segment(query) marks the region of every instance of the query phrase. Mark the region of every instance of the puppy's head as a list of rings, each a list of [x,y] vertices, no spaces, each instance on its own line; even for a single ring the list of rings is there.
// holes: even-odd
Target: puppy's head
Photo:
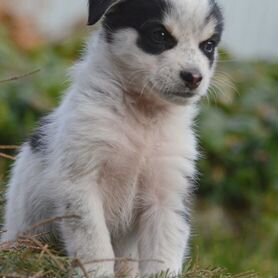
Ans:
[[[217,47],[220,41],[223,28],[223,18],[220,10],[214,0],[95,0],[90,0],[89,24],[94,24],[104,13],[104,18],[102,23],[104,39],[108,46],[109,51],[122,74],[127,85],[137,89],[137,93],[153,94],[174,103],[181,104],[186,103],[190,100],[196,100],[206,93],[212,76],[217,55]]]

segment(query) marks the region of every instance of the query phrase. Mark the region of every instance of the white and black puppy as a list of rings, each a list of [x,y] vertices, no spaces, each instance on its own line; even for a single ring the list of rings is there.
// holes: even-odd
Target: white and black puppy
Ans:
[[[68,255],[80,258],[89,272],[97,270],[102,274],[112,275],[120,266],[112,261],[116,257],[130,257],[139,261],[138,266],[132,264],[133,272],[142,275],[168,270],[172,273],[179,273],[188,250],[190,227],[188,221],[190,194],[195,173],[195,161],[197,157],[196,142],[192,126],[197,110],[196,105],[201,96],[206,94],[214,69],[217,55],[216,50],[223,28],[223,16],[214,0],[90,0],[90,11],[89,24],[94,24],[104,15],[100,29],[93,36],[83,60],[74,67],[72,85],[58,108],[42,121],[36,133],[22,147],[14,167],[7,194],[7,203],[5,219],[5,233],[2,240],[14,240],[19,235],[27,231],[36,223],[55,216],[74,215],[79,217],[69,218],[34,229],[32,233],[47,232],[54,234],[63,242]],[[99,263],[87,263],[98,259],[103,261]]]

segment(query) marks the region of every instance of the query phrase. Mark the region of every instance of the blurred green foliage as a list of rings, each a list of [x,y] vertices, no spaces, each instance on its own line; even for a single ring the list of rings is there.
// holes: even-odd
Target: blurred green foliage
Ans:
[[[203,105],[199,121],[201,144],[205,158],[201,160],[201,172],[205,173],[201,180],[200,194],[232,208],[249,208],[260,205],[263,201],[260,195],[269,193],[274,194],[278,192],[278,146],[277,142],[278,134],[277,126],[278,120],[278,66],[274,64],[229,62],[220,64],[219,71],[230,74],[218,77],[222,80],[222,96],[220,91],[216,103],[212,105]]]
[[[194,244],[199,248],[198,252],[203,264],[211,263],[215,265],[219,262],[232,270],[239,270],[254,269],[260,272],[263,277],[274,277],[278,272],[278,65],[273,63],[232,61],[226,54],[220,61],[216,76],[216,100],[212,95],[210,103],[204,102],[198,122],[200,145],[203,156],[199,164],[200,174],[198,191],[199,203],[199,212],[196,216],[196,225],[198,229]]]
[[[199,165],[200,173],[197,192],[198,201],[193,240],[193,249],[195,256],[203,265],[220,265],[232,271],[256,270],[262,273],[262,277],[271,277],[278,272],[276,265],[278,261],[278,148],[277,140],[278,74],[277,64],[233,61],[227,54],[223,54],[218,67],[214,83],[217,88],[211,89],[209,100],[203,101],[200,115],[197,120],[200,145],[202,156]],[[6,29],[0,25],[0,80],[30,72],[39,68],[39,73],[14,81],[0,83],[0,145],[19,144],[28,137],[38,118],[48,112],[57,105],[62,91],[68,87],[66,75],[67,70],[80,55],[82,47],[81,34],[56,45],[46,45],[27,52],[15,46]],[[7,178],[8,160],[0,158],[0,185]]]

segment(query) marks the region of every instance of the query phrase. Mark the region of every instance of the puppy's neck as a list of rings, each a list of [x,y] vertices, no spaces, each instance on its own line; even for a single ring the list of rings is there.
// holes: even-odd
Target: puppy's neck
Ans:
[[[142,123],[148,123],[151,121],[156,121],[164,115],[170,113],[171,109],[171,105],[160,100],[154,96],[148,94],[142,95],[138,92],[130,90],[126,91],[123,91],[123,102],[129,112],[133,115],[135,119]]]

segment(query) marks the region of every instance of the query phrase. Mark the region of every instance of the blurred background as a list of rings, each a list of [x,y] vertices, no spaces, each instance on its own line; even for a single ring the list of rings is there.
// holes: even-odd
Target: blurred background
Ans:
[[[203,100],[201,113],[197,120],[200,137],[200,147],[202,158],[199,163],[200,174],[199,176],[195,212],[193,216],[193,231],[192,242],[193,260],[203,266],[218,266],[226,268],[232,273],[253,270],[259,273],[259,277],[274,278],[278,273],[278,110],[278,0],[272,0],[219,0],[226,18],[226,26],[218,68],[208,98]],[[51,111],[58,103],[62,93],[69,85],[67,71],[81,55],[83,44],[92,28],[85,27],[87,14],[86,0],[24,0],[0,0],[0,145],[20,145],[29,135],[39,117]],[[0,209],[4,202],[3,196],[12,158],[3,158],[4,155],[14,156],[16,152],[1,148],[0,157]],[[28,74],[23,78],[17,77]]]

